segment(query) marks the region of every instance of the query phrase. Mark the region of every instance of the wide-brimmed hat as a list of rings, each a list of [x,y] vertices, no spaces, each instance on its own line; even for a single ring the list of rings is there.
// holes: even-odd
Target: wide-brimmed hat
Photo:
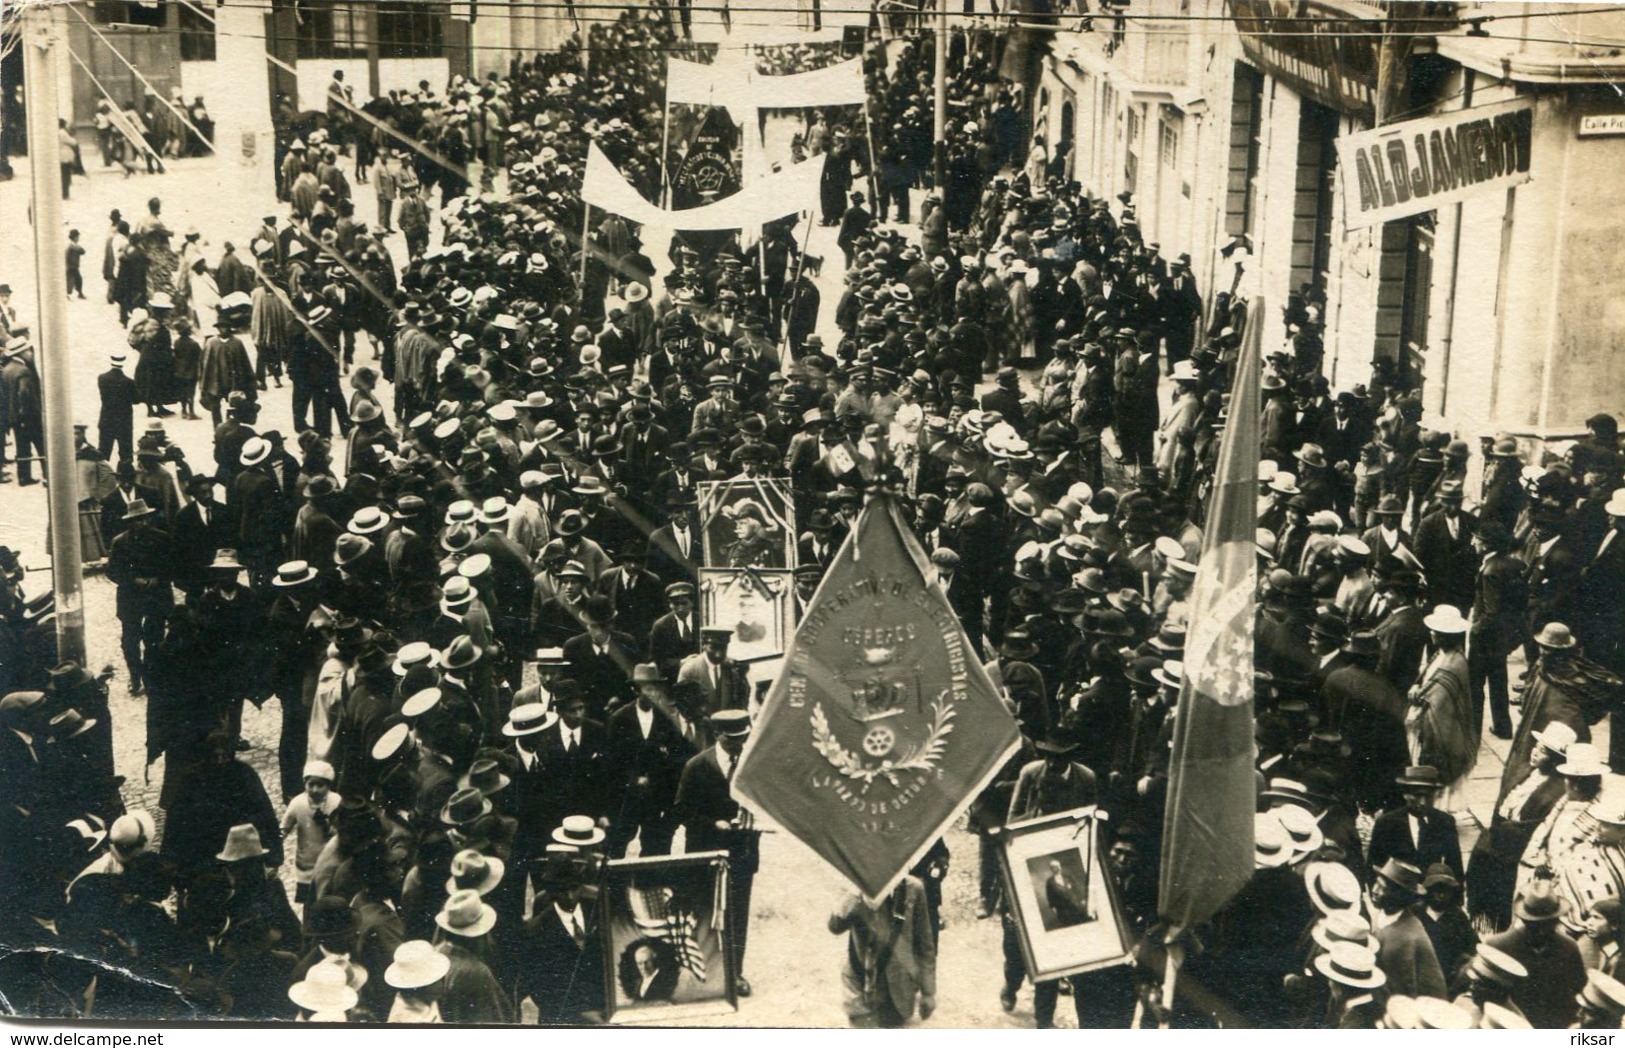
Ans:
[[[1362,899],[1361,888],[1357,877],[1346,865],[1336,862],[1310,862],[1305,867],[1303,873],[1310,900],[1321,913],[1329,915],[1341,912],[1358,914]]]
[[[1424,765],[1406,767],[1402,775],[1396,778],[1395,783],[1403,787],[1437,789],[1441,786],[1439,774],[1436,768]]]
[[[1273,811],[1254,814],[1255,865],[1260,868],[1272,868],[1285,865],[1295,856],[1289,834]]]
[[[999,653],[1004,657],[1016,660],[1025,660],[1039,653],[1039,647],[1025,630],[1012,630],[1006,632],[1000,643]]]
[[[1331,950],[1339,944],[1351,944],[1370,950],[1372,943],[1372,935],[1369,922],[1355,910],[1340,910],[1323,917],[1311,928],[1311,936],[1314,942],[1326,950]]]
[[[1486,943],[1480,943],[1465,969],[1467,975],[1491,980],[1511,989],[1528,976],[1528,970],[1524,964],[1501,949]]]
[[[1559,774],[1572,777],[1602,776],[1608,774],[1610,769],[1602,759],[1598,748],[1591,742],[1575,742],[1568,746],[1565,752],[1565,761],[1555,769]]]
[[[551,834],[552,840],[558,843],[580,848],[593,847],[603,842],[606,838],[606,834],[589,815],[572,815],[564,818],[559,826],[554,829]]]
[[[441,821],[449,825],[458,826],[466,825],[490,813],[492,809],[492,804],[481,791],[472,787],[464,787],[455,791],[442,809],[440,815]]]
[[[1312,812],[1305,808],[1291,805],[1288,805],[1273,809],[1273,814],[1288,834],[1294,851],[1299,855],[1308,854],[1318,851],[1325,842],[1324,834]]]
[[[121,520],[132,520],[141,518],[157,513],[156,509],[150,506],[143,498],[138,497],[133,499],[128,503],[126,511],[122,516]]]
[[[510,710],[508,722],[501,729],[502,734],[511,738],[523,737],[536,734],[546,730],[558,721],[558,715],[545,703],[536,702],[517,705]]]
[[[454,638],[442,653],[442,664],[446,670],[458,670],[465,669],[477,663],[484,653],[482,647],[474,643],[472,639],[464,634]]]
[[[451,959],[440,952],[427,940],[411,940],[400,944],[394,951],[393,961],[383,974],[384,981],[394,989],[419,989],[433,985],[445,977],[451,966]]]
[[[373,547],[371,540],[356,534],[345,533],[338,536],[334,546],[333,556],[335,566],[343,568],[365,556]]]
[[[354,1008],[358,1001],[357,991],[349,985],[349,976],[345,969],[334,963],[323,961],[308,969],[304,979],[292,985],[287,992],[288,998],[303,1011],[321,1014],[342,1014]]]
[[[454,856],[446,884],[447,894],[453,894],[461,890],[472,890],[482,897],[488,894],[499,885],[505,873],[505,863],[500,858],[485,856],[475,849],[465,849]]]
[[[246,467],[252,467],[264,461],[268,458],[272,450],[271,444],[262,437],[252,437],[244,443],[239,456],[240,463]]]
[[[739,738],[749,735],[752,728],[750,717],[746,710],[728,709],[711,714],[708,719],[708,724],[716,735]]]
[[[388,526],[391,516],[378,506],[363,506],[353,513],[347,525],[347,531],[352,534],[363,536],[376,533]]]
[[[1532,881],[1527,892],[1516,900],[1514,906],[1514,915],[1525,923],[1558,920],[1567,908],[1565,900],[1555,892],[1552,881],[1543,877]]]
[[[1381,654],[1381,641],[1373,631],[1361,630],[1350,634],[1342,647],[1345,652],[1355,655],[1373,657]]]
[[[358,919],[345,896],[326,895],[316,899],[307,906],[302,928],[304,935],[311,939],[320,940],[342,939],[355,934],[359,927]]]
[[[253,824],[243,823],[230,827],[223,849],[214,857],[219,861],[229,863],[261,857],[267,854],[267,850],[262,844],[258,829]]]
[[[1529,736],[1546,749],[1560,755],[1565,754],[1568,749],[1578,738],[1574,728],[1562,721],[1551,721],[1542,731],[1532,731]]]
[[[1375,951],[1350,943],[1338,945],[1315,958],[1314,964],[1317,970],[1329,980],[1354,988],[1369,989],[1384,986],[1387,976],[1377,965]]]
[[[1535,643],[1544,648],[1559,650],[1574,648],[1578,643],[1571,630],[1565,624],[1557,622],[1547,622],[1534,637]]]
[[[436,925],[449,934],[466,938],[473,938],[485,935],[495,926],[497,919],[496,911],[483,901],[479,893],[471,889],[461,889],[451,893],[435,918]]]
[[[1428,629],[1445,634],[1461,634],[1467,632],[1470,624],[1455,605],[1441,604],[1436,607],[1422,621]]]
[[[1391,857],[1374,873],[1390,884],[1403,891],[1419,897],[1423,894],[1422,881],[1422,871],[1414,865]]]
[[[477,788],[483,795],[488,797],[506,788],[511,782],[510,777],[501,771],[501,766],[496,760],[482,758],[474,762],[467,773],[460,777],[458,781],[459,788]]]

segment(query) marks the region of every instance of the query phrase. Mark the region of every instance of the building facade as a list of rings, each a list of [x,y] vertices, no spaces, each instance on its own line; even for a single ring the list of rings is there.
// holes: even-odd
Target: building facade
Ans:
[[[1151,0],[1124,20],[1108,9],[1090,18],[1090,32],[1057,31],[1033,97],[1035,130],[1067,145],[1070,176],[1120,209],[1119,194],[1129,193],[1143,236],[1169,258],[1189,252],[1205,290],[1227,289],[1235,273],[1233,244],[1245,244],[1248,281],[1275,309],[1295,294],[1323,304],[1326,369],[1335,389],[1365,381],[1378,358],[1421,387],[1427,410],[1469,441],[1510,432],[1531,447],[1580,434],[1590,414],[1625,409],[1625,369],[1618,367],[1625,317],[1607,278],[1625,235],[1625,213],[1611,205],[1625,192],[1625,104],[1609,84],[1625,73],[1614,40],[1625,39],[1625,15],[1572,4],[1371,4],[1345,0]],[[1520,112],[1507,173],[1479,165],[1432,208],[1420,195],[1387,221],[1370,221],[1358,206],[1358,171],[1344,171],[1338,154],[1375,128],[1403,141],[1436,139],[1455,150],[1508,110]],[[1266,340],[1287,337],[1278,315],[1267,318]]]

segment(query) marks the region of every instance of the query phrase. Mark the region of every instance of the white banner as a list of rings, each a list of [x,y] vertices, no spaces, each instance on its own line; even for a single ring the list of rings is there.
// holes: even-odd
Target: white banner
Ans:
[[[693,231],[750,228],[817,206],[822,163],[811,161],[793,165],[749,184],[735,194],[700,207],[667,211],[647,201],[625,178],[595,144],[590,144],[582,191],[583,201],[638,223],[665,229]]]
[[[667,73],[667,103],[764,109],[795,108],[829,105],[864,104],[866,99],[861,60],[855,59],[811,72],[780,76],[760,75],[743,62],[706,65],[669,57]]]
[[[1339,180],[1343,188],[1345,228],[1354,229],[1417,214],[1483,193],[1506,189],[1530,180],[1533,101],[1527,99],[1457,111],[1338,137]]]

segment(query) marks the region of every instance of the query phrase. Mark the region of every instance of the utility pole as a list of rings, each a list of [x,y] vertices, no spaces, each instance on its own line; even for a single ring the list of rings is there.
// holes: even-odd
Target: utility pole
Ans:
[[[945,197],[947,156],[946,133],[947,67],[947,56],[950,40],[948,17],[949,13],[948,0],[937,0],[937,23],[934,62],[934,99],[933,126],[935,146],[934,153],[935,192]]]
[[[26,6],[21,13],[29,158],[31,174],[39,328],[34,340],[43,396],[46,466],[58,660],[76,660],[83,666],[86,658],[81,556],[76,485],[66,295],[63,204],[60,179],[58,127],[59,107],[55,60],[61,46],[62,6],[40,4]]]

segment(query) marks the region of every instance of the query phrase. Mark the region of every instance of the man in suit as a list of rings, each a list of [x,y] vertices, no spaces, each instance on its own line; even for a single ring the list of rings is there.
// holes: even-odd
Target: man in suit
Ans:
[[[110,357],[110,368],[97,378],[100,401],[98,420],[98,451],[106,458],[110,458],[112,449],[117,445],[121,462],[133,461],[134,447],[133,428],[134,406],[140,398],[134,380],[123,371],[127,358],[123,352],[115,352]]]
[[[639,838],[640,855],[667,855],[678,824],[674,807],[683,768],[696,749],[683,732],[682,722],[669,697],[666,678],[654,663],[642,663],[633,668],[632,683],[637,690],[637,700],[618,709],[610,718],[606,749],[608,769],[614,780],[606,784],[611,792],[611,823],[609,831],[609,851],[611,858],[623,858],[634,835]]]
[[[751,728],[750,717],[743,709],[723,709],[710,715],[709,724],[718,741],[687,761],[682,771],[675,803],[676,812],[686,832],[687,853],[721,850],[728,852],[727,937],[734,961],[737,995],[750,996],[752,986],[743,975],[754,877],[758,869],[760,832],[754,829],[753,817],[732,798],[729,785]]]
[[[1454,816],[1433,806],[1440,784],[1437,770],[1428,766],[1409,766],[1396,781],[1404,797],[1404,806],[1384,813],[1375,820],[1368,848],[1368,864],[1375,868],[1383,867],[1391,859],[1396,859],[1422,870],[1438,862],[1448,865],[1458,878],[1465,875]]]
[[[1625,489],[1618,489],[1604,505],[1610,526],[1582,569],[1574,600],[1574,629],[1588,656],[1616,673],[1625,668],[1625,600],[1620,599],[1625,590],[1625,537],[1621,533],[1625,528]],[[1617,733],[1625,744],[1625,724]],[[1611,762],[1611,766],[1625,766]]]
[[[570,638],[563,644],[563,653],[568,666],[567,672],[589,698],[589,703],[596,720],[602,721],[609,713],[630,698],[628,683],[631,671],[639,660],[640,644],[632,635],[614,627],[618,617],[609,597],[597,593],[582,602],[581,621],[586,631]]]
[[[936,581],[943,590],[963,627],[978,658],[983,658],[983,635],[985,616],[983,595],[972,590],[959,571],[962,560],[959,554],[947,547],[939,547],[931,551],[931,562],[936,572]]]
[[[1578,589],[1584,563],[1564,529],[1565,521],[1561,511],[1546,505],[1534,505],[1529,512],[1532,530],[1526,549],[1528,587],[1525,626],[1531,638],[1548,623],[1555,621],[1567,623],[1573,615],[1569,603]],[[1526,663],[1533,666],[1536,654],[1534,642],[1525,640]]]
[[[1477,517],[1462,510],[1463,490],[1459,481],[1450,480],[1441,484],[1438,494],[1441,508],[1421,518],[1414,537],[1415,552],[1428,581],[1430,598],[1435,603],[1444,603],[1460,608],[1471,608],[1475,586],[1479,559],[1472,542],[1477,526]]]
[[[1014,367],[1002,367],[997,373],[995,387],[981,396],[980,405],[983,412],[997,411],[1019,433],[1026,433],[1026,418],[1020,391],[1019,374]]]
[[[702,543],[697,520],[697,501],[693,488],[673,488],[665,501],[669,522],[649,535],[648,568],[666,584],[679,582],[696,583],[698,568],[702,561]]]
[[[1374,919],[1378,967],[1387,975],[1387,985],[1391,993],[1409,996],[1445,997],[1447,989],[1443,972],[1425,928],[1413,911],[1424,896],[1421,869],[1396,858],[1390,858],[1375,873],[1371,890],[1372,904],[1378,912]]]
[[[1393,573],[1385,582],[1389,597],[1386,616],[1373,628],[1382,650],[1377,670],[1402,693],[1407,693],[1420,674],[1422,655],[1428,639],[1423,610],[1416,602],[1421,579],[1415,571],[1401,570]]]
[[[605,756],[607,733],[603,722],[587,718],[587,702],[581,685],[573,679],[565,678],[553,682],[552,694],[559,721],[538,734],[537,754],[541,759],[544,796],[549,798],[537,831],[550,834],[568,815],[586,815],[603,824],[608,822],[609,813],[605,783],[610,771]]]
[[[695,587],[691,582],[672,582],[664,588],[668,612],[655,621],[648,634],[648,656],[660,669],[664,679],[671,683],[676,681],[679,668],[685,659],[700,652],[700,642],[698,628],[694,614]]]
[[[1492,735],[1507,740],[1513,735],[1510,716],[1507,658],[1519,645],[1524,635],[1523,624],[1526,594],[1525,564],[1510,552],[1513,538],[1499,521],[1482,520],[1473,539],[1482,560],[1475,578],[1475,594],[1471,609],[1468,651],[1470,686],[1478,722],[1482,725],[1482,695],[1488,690]]]
[[[727,656],[733,630],[720,627],[705,627],[700,630],[701,653],[684,658],[678,669],[677,683],[690,682],[698,687],[703,709],[707,714],[722,710],[748,710],[753,702],[746,669]]]
[[[178,512],[172,530],[174,546],[176,582],[191,603],[207,582],[207,567],[213,560],[217,550],[228,547],[233,539],[233,528],[224,506],[215,500],[215,479],[211,476],[199,474],[193,476],[187,486],[191,501]]]
[[[798,539],[797,564],[814,564],[827,567],[835,554],[838,545],[832,538],[836,523],[828,510],[820,508],[813,511],[808,522],[808,530]]]
[[[1404,694],[1375,669],[1382,650],[1378,639],[1372,631],[1354,631],[1343,646],[1349,664],[1330,674],[1320,692],[1324,711],[1323,729],[1341,732],[1354,757],[1348,792],[1385,807],[1399,797],[1394,781],[1408,762],[1408,745],[1404,721],[1408,707]]]
[[[597,917],[579,866],[567,856],[551,856],[540,871],[532,917],[524,923],[514,955],[517,962],[516,1000],[531,997],[537,1008],[540,1024],[579,1024],[582,1013],[603,1008],[603,971]],[[602,830],[594,835],[602,841]]]
[[[641,651],[648,640],[655,621],[662,615],[665,603],[661,578],[645,567],[645,550],[642,538],[632,538],[623,543],[616,553],[617,568],[600,576],[595,585],[598,593],[610,599],[618,628],[632,637]]]

